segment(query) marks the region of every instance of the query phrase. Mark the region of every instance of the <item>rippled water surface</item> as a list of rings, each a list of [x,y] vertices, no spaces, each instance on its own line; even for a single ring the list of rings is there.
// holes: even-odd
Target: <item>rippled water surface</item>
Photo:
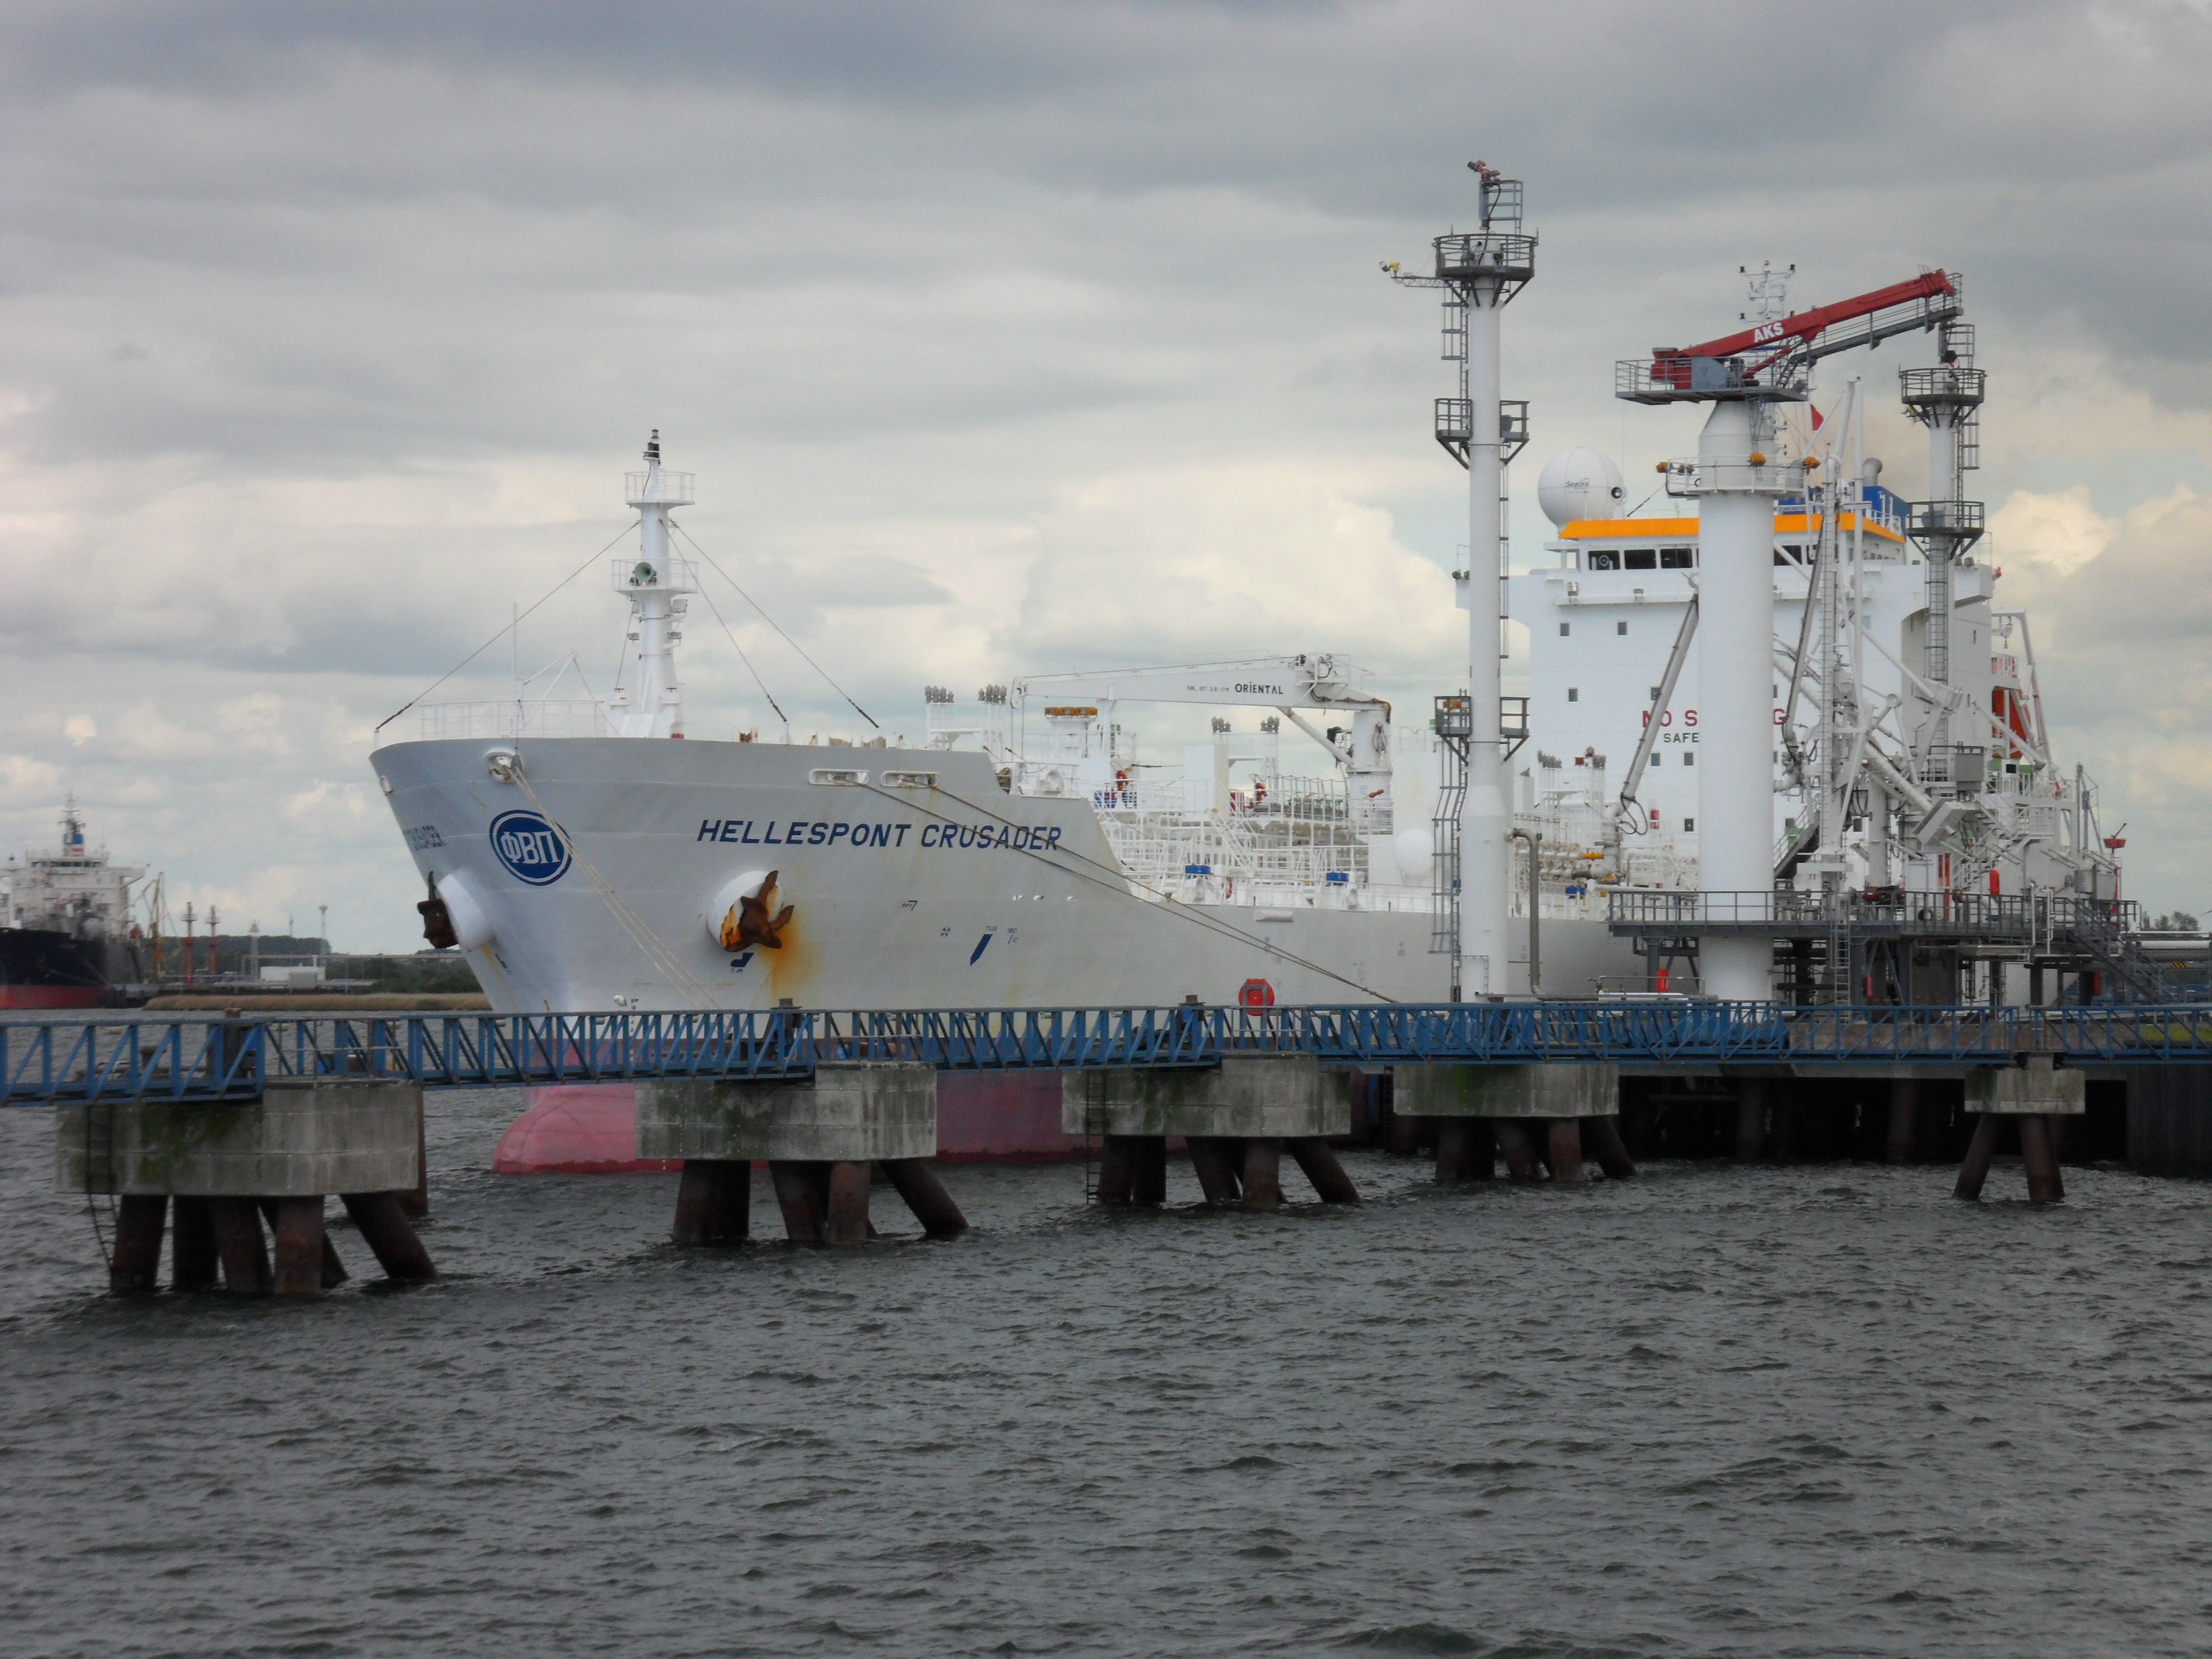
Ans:
[[[1999,1168],[1980,1206],[1952,1202],[1948,1170],[1667,1164],[1588,1191],[1431,1187],[1410,1162],[1349,1158],[1370,1203],[1355,1212],[1206,1214],[1182,1166],[1165,1214],[1086,1213],[1076,1168],[948,1170],[976,1231],[950,1245],[893,1237],[848,1254],[769,1246],[684,1253],[665,1244],[673,1177],[494,1178],[489,1153],[518,1096],[433,1096],[434,1286],[400,1292],[353,1285],[313,1305],[108,1297],[83,1204],[51,1194],[51,1118],[0,1113],[0,1648],[10,1654],[878,1654],[2154,1655],[2212,1650],[2212,1188],[2071,1169],[2065,1206],[2031,1212],[2017,1168]],[[356,1234],[334,1218],[331,1234],[356,1273],[374,1269]],[[910,1225],[880,1189],[878,1225]]]

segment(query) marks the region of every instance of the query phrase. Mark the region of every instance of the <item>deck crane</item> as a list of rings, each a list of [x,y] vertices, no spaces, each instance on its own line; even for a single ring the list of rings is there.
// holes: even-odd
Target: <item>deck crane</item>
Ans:
[[[1621,364],[1618,395],[1634,402],[1667,403],[1718,395],[1788,397],[1802,392],[1805,368],[1816,360],[1911,331],[1933,329],[1960,316],[1963,305],[1960,277],[1937,269],[1908,281],[1753,326],[1697,345],[1654,347],[1648,364],[1630,361]],[[1762,351],[1756,362],[1744,359]]]
[[[1772,887],[1771,788],[1774,728],[1771,722],[1774,605],[1771,568],[1777,503],[1805,488],[1806,472],[1779,455],[1775,405],[1808,398],[1810,366],[1817,359],[1914,330],[1932,330],[1958,317],[1962,303],[1957,278],[1936,270],[1905,282],[1782,318],[1763,317],[1741,331],[1691,347],[1663,346],[1616,365],[1616,396],[1650,405],[1696,402],[1711,405],[1695,458],[1661,463],[1669,494],[1698,500],[1701,543],[1696,610],[1687,614],[1664,683],[1671,684],[1695,635],[1702,702],[1698,823],[1702,887],[1738,901]],[[1707,989],[1724,998],[1762,999],[1771,992],[1767,941],[1747,937],[1712,938],[1700,951]],[[1624,783],[1624,799],[1632,799],[1662,711],[1656,707]]]

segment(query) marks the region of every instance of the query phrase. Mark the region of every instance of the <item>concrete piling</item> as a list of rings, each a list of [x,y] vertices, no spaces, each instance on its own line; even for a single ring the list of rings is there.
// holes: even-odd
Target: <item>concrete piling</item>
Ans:
[[[1913,1161],[1916,1139],[1917,1096],[1917,1080],[1911,1078],[1896,1078],[1891,1083],[1885,1144],[1885,1159],[1887,1164],[1903,1165]]]
[[[769,1163],[770,1176],[789,1243],[813,1245],[826,1243],[829,1195],[829,1165],[817,1161],[775,1160]]]
[[[927,1159],[885,1159],[877,1165],[922,1225],[927,1237],[939,1239],[953,1238],[968,1231],[969,1224]]]
[[[1227,1054],[1218,1068],[1130,1069],[1065,1075],[1061,1127],[1068,1134],[1103,1136],[1104,1147],[1097,1198],[1102,1204],[1164,1202],[1166,1146],[1170,1137],[1182,1138],[1207,1202],[1252,1210],[1272,1210],[1281,1204],[1280,1164],[1286,1148],[1326,1203],[1356,1202],[1356,1189],[1323,1140],[1350,1132],[1352,1079],[1343,1073],[1323,1073],[1313,1056],[1293,1054]]]
[[[1132,1202],[1139,1206],[1154,1207],[1165,1204],[1166,1196],[1167,1139],[1166,1135],[1134,1137],[1132,1151],[1133,1163]]]
[[[1565,1184],[1583,1184],[1586,1180],[1579,1121],[1575,1118],[1562,1117],[1547,1120],[1548,1163],[1553,1182]]]
[[[872,1171],[869,1164],[839,1160],[830,1164],[826,1235],[829,1244],[841,1246],[865,1244],[870,1237],[869,1200]]]
[[[1253,1136],[1245,1139],[1241,1176],[1243,1207],[1249,1211],[1272,1211],[1279,1207],[1282,1200],[1280,1184],[1280,1162],[1284,1142],[1279,1138]]]
[[[2000,1119],[2017,1121],[2030,1202],[2057,1202],[2063,1197],[2052,1120],[2081,1117],[2086,1111],[2086,1082],[2080,1070],[2058,1067],[2050,1054],[2023,1054],[2016,1066],[1977,1069],[1967,1075],[1965,1094],[1966,1109],[1977,1115],[1977,1126],[1954,1188],[1954,1196],[1969,1200],[1979,1198],[1996,1150]]]
[[[684,1161],[671,1238],[678,1244],[696,1245],[743,1243],[749,1234],[751,1173],[751,1160],[690,1158]]]
[[[1980,1198],[1996,1148],[1999,1122],[1996,1115],[1984,1113],[1978,1115],[1974,1131],[1954,1186],[1954,1197],[1970,1201]]]
[[[1542,1181],[1545,1173],[1538,1163],[1534,1148],[1527,1129],[1520,1121],[1493,1120],[1491,1127],[1510,1179],[1516,1182],[1527,1182]]]
[[[811,1078],[762,1081],[673,1079],[637,1085],[637,1149],[641,1158],[684,1160],[673,1236],[679,1243],[736,1243],[745,1235],[750,1163],[767,1162],[788,1238],[797,1243],[858,1244],[874,1236],[867,1205],[872,1171],[879,1168],[931,1237],[949,1237],[966,1230],[966,1221],[928,1164],[938,1151],[937,1072],[928,1065],[884,1061],[823,1061]],[[1113,1187],[1125,1203],[1135,1169],[1132,1148],[1109,1144],[1103,1188]],[[706,1173],[706,1165],[722,1165],[727,1174]]]
[[[1324,1204],[1355,1205],[1360,1200],[1355,1186],[1326,1140],[1319,1137],[1288,1138],[1284,1144]],[[1482,1175],[1489,1174],[1486,1161]]]
[[[155,1288],[163,1218],[173,1209],[172,1285],[179,1291],[200,1291],[221,1280],[233,1292],[311,1297],[345,1279],[345,1271],[322,1225],[325,1199],[334,1192],[380,1216],[388,1209],[398,1224],[382,1228],[379,1257],[400,1264],[396,1278],[428,1278],[434,1271],[420,1241],[398,1213],[397,1195],[420,1184],[421,1088],[410,1083],[346,1077],[270,1080],[258,1100],[226,1102],[134,1101],[62,1108],[57,1114],[57,1187],[66,1192],[114,1193],[118,1198],[118,1255],[110,1267],[113,1287],[136,1292]]]
[[[325,1256],[324,1201],[322,1196],[282,1198],[273,1201],[274,1218],[271,1230],[275,1245],[274,1292],[281,1296],[316,1296],[323,1290]]]
[[[273,1287],[272,1272],[265,1247],[258,1207],[250,1198],[216,1197],[207,1200],[225,1288],[234,1294],[267,1295]]]
[[[2057,1202],[2064,1197],[2051,1117],[2033,1113],[2018,1119],[2029,1199],[2032,1203]]]
[[[1766,1151],[1767,1085],[1764,1078],[1747,1077],[1737,1079],[1737,1091],[1735,1153],[1737,1162],[1748,1163],[1760,1161]]]
[[[401,1282],[427,1281],[436,1277],[435,1267],[404,1212],[398,1191],[343,1194],[341,1200],[359,1232],[388,1278]]]
[[[172,1290],[179,1292],[208,1290],[215,1285],[218,1269],[216,1240],[207,1198],[179,1194],[173,1200],[172,1243]]]
[[[115,1233],[109,1261],[110,1291],[118,1295],[148,1293],[157,1289],[161,1243],[168,1200],[165,1194],[125,1194],[119,1199],[115,1215]]]
[[[1602,1122],[1607,1130],[1593,1133],[1593,1144],[1604,1146],[1601,1162],[1609,1173],[1632,1175],[1635,1169],[1619,1133],[1619,1071],[1609,1064],[1540,1066],[1432,1063],[1403,1065],[1394,1068],[1393,1097],[1437,1124],[1437,1180],[1488,1178],[1497,1156],[1503,1156],[1510,1178],[1521,1182],[1550,1177],[1571,1185],[1585,1180],[1582,1150],[1587,1125]]]
[[[1218,1206],[1235,1206],[1242,1202],[1241,1176],[1242,1148],[1233,1138],[1200,1135],[1186,1137],[1187,1149],[1206,1203]]]
[[[1619,1115],[1589,1117],[1579,1121],[1584,1156],[1596,1162],[1608,1179],[1628,1179],[1636,1176],[1636,1167],[1623,1137]]]

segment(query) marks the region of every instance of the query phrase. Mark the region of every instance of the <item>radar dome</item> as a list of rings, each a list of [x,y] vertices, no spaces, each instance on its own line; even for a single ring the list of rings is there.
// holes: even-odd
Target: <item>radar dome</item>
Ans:
[[[1624,494],[1620,470],[1609,458],[1587,447],[1577,447],[1557,455],[1546,464],[1540,476],[1538,492],[1540,507],[1554,526],[1561,528],[1576,520],[1618,516]]]

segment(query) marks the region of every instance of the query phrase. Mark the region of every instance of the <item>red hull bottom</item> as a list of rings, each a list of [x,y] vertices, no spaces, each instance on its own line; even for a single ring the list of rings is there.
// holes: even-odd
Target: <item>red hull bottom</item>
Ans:
[[[100,1008],[106,1005],[108,992],[104,987],[0,985],[0,1009],[80,1009]]]
[[[494,1154],[493,1169],[501,1174],[660,1172],[680,1168],[677,1162],[641,1159],[636,1156],[635,1093],[629,1085],[574,1085],[532,1088],[530,1108],[506,1130]],[[939,1076],[939,1162],[1066,1162],[1082,1158],[1085,1142],[1060,1130],[1061,1082],[1057,1072]]]

